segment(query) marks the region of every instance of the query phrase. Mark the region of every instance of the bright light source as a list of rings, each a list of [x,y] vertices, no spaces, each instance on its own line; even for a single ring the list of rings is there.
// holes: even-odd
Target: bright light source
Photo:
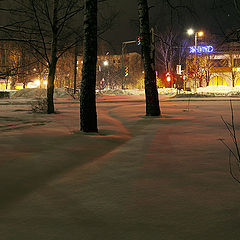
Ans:
[[[167,73],[166,74],[166,78],[167,82],[170,82],[171,80],[171,76],[169,72]]]
[[[46,85],[47,85],[47,80],[43,81],[43,84]]]
[[[201,37],[205,34],[201,31],[199,33],[198,31],[198,36]]]
[[[40,86],[40,80],[35,80],[34,83],[36,86]]]
[[[191,28],[187,30],[187,34],[189,35],[193,35],[194,34],[194,30]]]
[[[103,62],[104,66],[108,66],[109,64],[110,63],[106,60]]]

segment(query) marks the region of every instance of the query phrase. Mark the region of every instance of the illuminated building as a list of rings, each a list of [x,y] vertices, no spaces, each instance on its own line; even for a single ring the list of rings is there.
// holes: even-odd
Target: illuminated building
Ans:
[[[186,88],[193,88],[195,66],[197,70],[196,74],[197,80],[197,87],[204,87],[212,85],[217,86],[229,86],[231,87],[240,86],[240,44],[236,43],[229,43],[223,45],[219,47],[214,48],[211,44],[194,47],[189,47],[189,54],[186,60]],[[196,53],[197,57],[196,63],[194,63],[194,57]]]

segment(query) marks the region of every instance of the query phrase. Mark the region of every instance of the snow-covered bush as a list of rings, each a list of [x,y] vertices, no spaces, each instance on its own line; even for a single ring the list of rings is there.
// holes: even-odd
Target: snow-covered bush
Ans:
[[[47,99],[45,98],[43,98],[36,101],[33,101],[31,104],[33,114],[34,113],[47,113]]]

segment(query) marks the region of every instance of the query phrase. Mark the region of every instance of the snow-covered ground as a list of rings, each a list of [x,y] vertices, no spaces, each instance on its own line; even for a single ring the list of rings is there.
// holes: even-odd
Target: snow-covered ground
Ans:
[[[223,86],[209,86],[207,87],[198,88],[196,93],[188,91],[182,91],[184,90],[178,91],[177,89],[173,88],[158,88],[158,93],[162,95],[166,95],[175,96],[181,94],[184,98],[184,95],[197,95],[206,97],[211,96],[211,97],[218,96],[240,96],[240,86],[233,87]],[[107,95],[143,95],[145,90],[141,89],[130,89],[128,90],[107,90],[101,91],[102,94]]]
[[[207,86],[209,87],[202,88],[198,88],[197,91],[198,94],[208,94],[223,95],[227,95],[225,96],[232,95],[239,95],[240,97],[240,86],[233,87],[223,86]]]
[[[240,185],[233,181],[228,171],[228,152],[218,139],[223,137],[227,143],[231,143],[220,117],[222,115],[226,120],[230,120],[229,102],[222,99],[218,101],[188,101],[161,96],[161,109],[164,117],[144,117],[145,105],[143,95],[115,96],[101,96],[97,97],[97,106],[99,126],[99,134],[84,134],[79,132],[79,104],[70,99],[56,99],[57,115],[31,114],[29,105],[2,104],[0,99],[0,195],[0,240],[64,240],[68,239],[75,240],[188,240],[233,240],[240,239],[239,223],[240,217]],[[239,123],[240,103],[237,98],[233,103],[237,123]]]
[[[233,87],[221,86],[209,86],[204,88],[198,88],[196,93],[188,91],[182,91],[184,90],[179,91],[174,88],[159,88],[157,92],[161,95],[168,95],[174,97],[174,96],[179,97],[186,97],[190,96],[201,97],[227,96],[240,97],[240,86]],[[10,98],[14,99],[19,98],[42,98],[46,97],[46,89],[34,88],[36,89],[24,89],[16,91],[10,91]],[[96,92],[97,96],[105,95],[110,96],[133,95],[144,95],[144,89],[128,89],[124,90],[120,89],[115,89],[113,90],[110,89],[106,90],[97,90]],[[54,98],[65,98],[70,95],[64,88],[60,89],[55,89]],[[77,98],[77,96],[74,97]]]

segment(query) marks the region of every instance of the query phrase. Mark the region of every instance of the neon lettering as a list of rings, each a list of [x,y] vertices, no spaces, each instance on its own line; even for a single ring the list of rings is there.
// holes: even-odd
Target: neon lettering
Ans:
[[[204,53],[212,53],[214,50],[213,46],[210,45],[206,46],[201,46],[202,45],[195,47],[196,46],[192,46],[189,48],[189,52],[190,54],[197,53],[199,54]]]

